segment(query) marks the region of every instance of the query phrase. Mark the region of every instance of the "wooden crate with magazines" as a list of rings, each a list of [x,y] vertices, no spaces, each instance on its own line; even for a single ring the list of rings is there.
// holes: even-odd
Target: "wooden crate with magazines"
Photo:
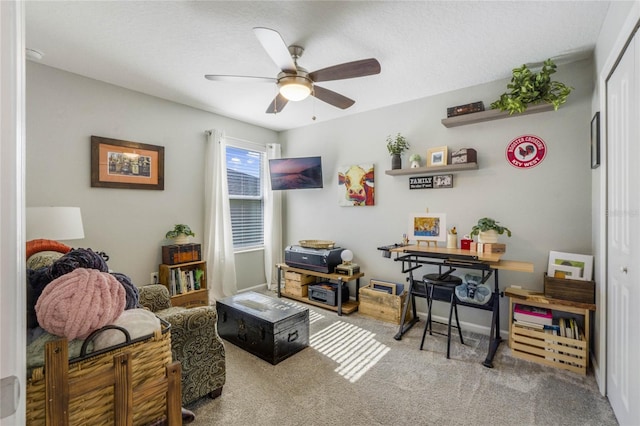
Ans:
[[[172,363],[170,325],[161,320],[163,326],[153,334],[135,339],[127,339],[129,342],[87,354],[84,346],[80,357],[69,360],[67,342],[64,338],[46,343],[45,351],[45,366],[34,369],[27,383],[26,425],[144,425],[164,419],[169,424],[181,424],[181,370],[179,361]]]
[[[398,292],[398,284],[381,281],[372,279],[368,285],[359,289],[359,301],[358,312],[363,315],[384,321],[399,324],[402,314],[402,310],[407,294],[406,290],[403,289]],[[411,310],[407,309],[406,320],[411,320]]]

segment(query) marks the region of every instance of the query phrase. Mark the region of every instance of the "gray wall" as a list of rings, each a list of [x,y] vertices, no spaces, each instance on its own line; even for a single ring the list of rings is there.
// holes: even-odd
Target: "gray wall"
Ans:
[[[284,156],[322,155],[324,171],[324,188],[320,190],[288,191],[285,197],[286,214],[284,243],[293,244],[302,239],[328,239],[352,250],[366,277],[400,282],[404,280],[399,264],[382,258],[376,247],[400,241],[407,228],[410,213],[428,211],[447,213],[447,227],[456,226],[461,234],[468,233],[479,217],[494,217],[513,231],[513,238],[501,237],[507,245],[506,259],[534,262],[535,273],[500,272],[501,288],[513,285],[542,290],[549,250],[557,250],[581,253],[591,253],[591,180],[589,140],[593,83],[593,63],[587,60],[569,65],[555,74],[556,79],[574,87],[568,102],[556,112],[548,112],[453,128],[445,128],[440,120],[446,116],[446,107],[482,100],[487,108],[505,89],[507,80],[490,83],[286,132],[281,135]],[[408,190],[408,176],[389,176],[383,172],[391,167],[385,141],[386,137],[400,132],[406,136],[412,146],[408,153],[417,152],[424,157],[428,148],[446,145],[451,149],[474,147],[478,153],[479,170],[455,173],[453,189]],[[368,207],[338,207],[337,165],[375,163],[376,206]],[[505,148],[512,139],[523,134],[537,135],[547,143],[548,155],[541,164],[530,170],[515,169],[505,161]],[[490,320],[489,313],[463,307],[461,315],[463,320],[486,326]],[[507,329],[506,298],[503,303],[502,330]],[[407,154],[403,164],[408,167]]]
[[[26,206],[81,206],[86,239],[66,242],[73,247],[86,247],[109,253],[109,268],[129,275],[138,286],[149,283],[149,273],[158,270],[165,233],[177,223],[189,223],[196,235],[193,242],[203,242],[203,197],[205,130],[215,128],[224,129],[229,136],[264,144],[278,141],[276,132],[69,73],[27,61],[26,100],[27,157],[26,166]],[[90,135],[165,146],[165,191],[94,188],[90,186]],[[254,252],[240,255],[238,261],[240,289],[265,283],[261,250],[258,256]],[[245,259],[252,268],[244,266]]]

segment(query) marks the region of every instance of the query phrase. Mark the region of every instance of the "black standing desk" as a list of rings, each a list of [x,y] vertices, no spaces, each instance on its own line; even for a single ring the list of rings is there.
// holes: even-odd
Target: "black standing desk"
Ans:
[[[492,311],[490,342],[488,354],[482,365],[493,368],[493,358],[502,339],[500,335],[500,318],[499,301],[500,293],[498,277],[498,270],[504,270],[533,273],[533,264],[528,262],[501,260],[502,254],[496,253],[478,253],[467,250],[442,248],[428,246],[412,245],[410,246],[392,246],[378,248],[396,254],[394,261],[402,262],[402,272],[408,274],[409,290],[403,307],[399,329],[394,338],[398,340],[419,321],[416,309],[415,297],[427,297],[427,295],[418,291],[414,282],[413,271],[425,265],[437,265],[442,273],[442,267],[478,270],[482,272],[482,283],[487,282],[492,276],[494,280],[494,289],[490,301],[484,305],[470,303],[459,301],[458,305],[468,306],[479,309]],[[406,313],[411,303],[414,318],[406,322]]]

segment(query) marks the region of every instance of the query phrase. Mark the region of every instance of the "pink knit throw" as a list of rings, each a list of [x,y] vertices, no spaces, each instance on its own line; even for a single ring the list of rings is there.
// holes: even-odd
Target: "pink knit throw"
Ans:
[[[92,332],[112,322],[123,313],[126,302],[126,294],[125,290],[115,277],[110,274],[93,269],[78,268],[61,276],[47,285],[38,300],[35,307],[38,323],[49,333],[72,340],[78,338],[84,339]]]

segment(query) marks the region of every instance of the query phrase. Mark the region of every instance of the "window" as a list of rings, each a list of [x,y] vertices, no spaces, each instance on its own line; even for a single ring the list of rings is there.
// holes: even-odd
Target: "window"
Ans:
[[[264,246],[264,224],[263,181],[262,176],[265,153],[257,150],[228,145],[226,149],[226,156],[227,174],[234,248],[241,249],[260,247]]]

